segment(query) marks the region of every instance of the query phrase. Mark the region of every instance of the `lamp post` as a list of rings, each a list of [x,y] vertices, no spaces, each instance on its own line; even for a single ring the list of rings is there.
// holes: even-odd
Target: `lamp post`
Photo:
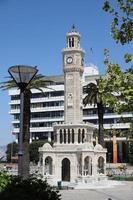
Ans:
[[[24,93],[27,87],[35,76],[38,71],[39,70],[35,67],[28,66],[22,65],[17,65],[15,66],[11,66],[8,70],[9,73],[15,82],[18,87],[19,87],[20,91],[20,124],[19,139],[19,143],[18,160],[18,175],[23,178],[28,178],[29,172],[29,165],[28,168],[25,168],[24,165],[24,161],[23,157],[24,153],[25,150],[23,146],[24,128],[24,122],[25,124],[24,117],[24,100],[25,102],[24,96],[25,98]],[[27,161],[28,163],[28,158]],[[28,142],[29,144],[29,141]]]

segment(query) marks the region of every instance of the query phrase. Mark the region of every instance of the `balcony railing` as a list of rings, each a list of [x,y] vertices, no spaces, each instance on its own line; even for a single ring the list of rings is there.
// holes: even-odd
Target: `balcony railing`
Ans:
[[[64,106],[52,106],[50,107],[41,107],[31,108],[31,112],[37,112],[50,111],[57,111],[64,110]]]

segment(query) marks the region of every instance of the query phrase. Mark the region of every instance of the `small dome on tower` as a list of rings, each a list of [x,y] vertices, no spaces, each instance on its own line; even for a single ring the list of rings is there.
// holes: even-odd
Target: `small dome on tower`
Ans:
[[[94,148],[94,150],[98,150],[99,151],[103,150],[103,149],[102,145],[98,144],[96,144]]]
[[[49,143],[45,143],[42,148],[44,149],[42,150],[51,150],[52,148],[52,147]]]

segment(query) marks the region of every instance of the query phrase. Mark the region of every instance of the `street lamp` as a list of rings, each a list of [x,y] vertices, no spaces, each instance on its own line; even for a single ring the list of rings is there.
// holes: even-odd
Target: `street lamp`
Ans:
[[[15,66],[11,66],[8,70],[9,73],[16,83],[16,85],[20,88],[21,92],[23,92],[32,80],[38,71],[39,70],[35,67],[23,65],[17,65]]]
[[[27,175],[24,177],[24,173],[26,174],[26,172],[22,172],[24,171],[23,166],[23,154],[24,148],[23,150],[23,145],[24,123],[24,92],[27,87],[35,76],[37,74],[38,70],[36,67],[21,65],[17,65],[15,66],[11,66],[8,70],[9,73],[15,82],[18,87],[19,87],[20,91],[20,126],[19,139],[19,143],[18,160],[18,175],[22,177],[22,178],[28,178],[26,176],[28,176],[28,172],[27,171]]]

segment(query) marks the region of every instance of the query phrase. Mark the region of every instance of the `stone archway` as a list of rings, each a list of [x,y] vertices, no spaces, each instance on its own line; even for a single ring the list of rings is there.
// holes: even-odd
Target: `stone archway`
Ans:
[[[84,160],[84,174],[85,176],[90,175],[92,175],[92,158],[90,156],[86,156]]]
[[[70,181],[70,160],[66,158],[65,157],[62,161],[62,181]]]
[[[101,155],[98,159],[98,172],[104,174],[104,159]]]
[[[49,175],[52,175],[52,170],[53,172],[52,167],[52,159],[49,155],[47,158],[46,156],[45,163],[45,173]]]

